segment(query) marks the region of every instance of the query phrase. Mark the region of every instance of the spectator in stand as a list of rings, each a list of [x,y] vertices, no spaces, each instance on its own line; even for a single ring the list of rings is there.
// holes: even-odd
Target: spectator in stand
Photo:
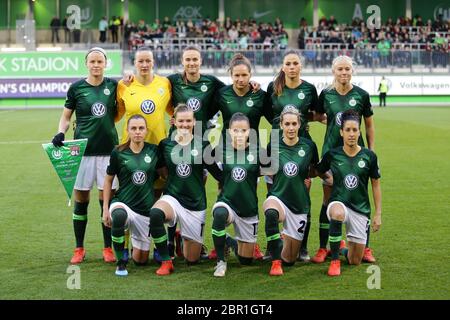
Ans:
[[[70,30],[68,26],[68,19],[70,16],[71,15],[66,15],[61,25],[64,31],[64,41],[65,43],[69,43],[71,41],[70,36]]]
[[[99,40],[102,44],[103,43],[106,41],[106,35],[108,27],[108,23],[106,17],[102,17],[102,18],[99,22],[99,27],[98,25],[100,35]]]
[[[59,35],[59,30],[61,26],[61,23],[59,18],[55,16],[56,17],[53,17],[50,23],[51,31],[51,42],[54,43],[58,43],[60,42]]]

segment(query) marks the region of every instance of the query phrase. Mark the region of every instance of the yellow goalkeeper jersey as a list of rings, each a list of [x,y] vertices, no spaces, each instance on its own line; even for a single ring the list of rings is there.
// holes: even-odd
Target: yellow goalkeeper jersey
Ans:
[[[120,120],[125,114],[125,122],[120,143],[125,143],[128,139],[128,134],[126,130],[126,124],[131,116],[138,114],[144,116],[147,122],[148,129],[148,133],[145,140],[146,142],[158,145],[160,141],[166,137],[167,133],[165,121],[165,111],[171,116],[173,115],[173,108],[171,98],[171,85],[167,78],[155,75],[153,81],[148,85],[144,85],[140,83],[136,79],[127,87],[122,80],[118,82],[117,92],[118,112],[116,118],[116,122]]]

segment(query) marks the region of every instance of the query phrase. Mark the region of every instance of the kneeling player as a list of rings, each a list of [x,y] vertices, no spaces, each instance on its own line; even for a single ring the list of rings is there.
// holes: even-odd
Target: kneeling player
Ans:
[[[330,222],[329,237],[332,259],[328,272],[330,276],[340,276],[339,244],[342,238],[342,224],[346,225],[348,245],[348,250],[345,254],[350,264],[359,265],[363,259],[367,235],[367,230],[370,226],[370,205],[368,193],[368,182],[370,177],[375,207],[375,215],[373,219],[373,232],[378,231],[381,225],[381,199],[380,176],[377,157],[373,151],[358,145],[358,139],[360,135],[360,118],[357,112],[350,110],[343,112],[340,132],[344,143],[344,147],[338,147],[327,152],[317,167],[319,174],[331,169],[333,176],[333,186],[329,204],[326,212]]]

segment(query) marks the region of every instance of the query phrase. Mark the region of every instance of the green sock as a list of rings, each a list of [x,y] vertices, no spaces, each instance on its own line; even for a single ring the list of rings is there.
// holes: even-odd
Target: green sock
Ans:
[[[103,236],[104,244],[104,248],[108,248],[112,246],[111,237],[111,228],[106,226],[101,222]],[[100,215],[102,221],[103,213],[103,206],[104,202],[103,200],[99,200],[101,214]]]
[[[342,222],[340,221],[335,220],[331,219],[330,224],[329,235],[329,239],[331,252],[331,256],[332,260],[338,260],[339,258],[339,251],[340,243],[342,239]]]
[[[76,241],[76,247],[83,247],[84,245],[84,240],[87,222],[88,217],[87,215],[87,211],[89,203],[90,202],[79,203],[81,202],[75,202],[74,207],[73,220],[73,224]]]
[[[319,230],[319,234],[320,248],[326,248],[327,246],[328,239],[329,233],[329,228],[330,226],[328,218],[326,214],[327,207],[326,205],[322,205],[319,218],[319,224],[320,222]]]
[[[226,223],[229,214],[227,209],[224,207],[216,207],[213,212],[212,235],[213,241],[217,255],[217,261],[225,261],[225,253],[226,233],[225,229],[226,227]]]
[[[152,208],[150,211],[150,233],[152,237],[154,242],[162,261],[166,261],[171,260],[168,249],[167,239],[167,235],[166,230],[164,226],[165,217],[165,213],[161,210],[157,208]]]
[[[118,208],[113,210],[111,214],[112,222],[111,235],[112,243],[115,254],[118,261],[122,260],[124,251],[125,243],[125,226],[127,218],[127,211],[122,208]]]
[[[265,230],[268,243],[267,246],[273,260],[280,260],[281,258],[282,244],[281,235],[280,235],[278,222],[279,216],[279,212],[275,209],[269,209],[265,211],[266,222],[265,223]]]

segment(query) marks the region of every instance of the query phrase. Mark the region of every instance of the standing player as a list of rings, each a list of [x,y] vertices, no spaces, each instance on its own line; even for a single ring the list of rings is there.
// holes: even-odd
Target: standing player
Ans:
[[[68,91],[64,109],[59,122],[59,133],[54,136],[52,142],[57,148],[64,145],[65,134],[68,129],[74,111],[76,116],[76,128],[74,134],[75,139],[88,138],[86,150],[81,162],[74,188],[74,196],[75,200],[73,218],[73,223],[76,242],[76,248],[70,262],[75,265],[80,263],[85,259],[84,239],[87,222],[87,216],[91,190],[95,181],[99,190],[100,209],[103,209],[103,195],[102,191],[106,170],[111,152],[118,143],[117,133],[114,124],[114,118],[117,112],[116,99],[117,81],[103,76],[107,60],[105,51],[101,48],[96,47],[89,50],[85,58],[87,68],[89,73],[87,78],[76,82],[71,85]],[[104,243],[103,258],[105,262],[116,262],[111,247],[111,229],[102,224]],[[117,189],[117,181],[114,181],[112,189]]]
[[[103,213],[104,224],[112,228],[112,239],[117,261],[116,275],[123,276],[129,275],[126,266],[128,259],[124,259],[125,229],[130,230],[133,249],[133,260],[137,266],[147,264],[150,249],[149,230],[149,212],[155,201],[153,190],[153,185],[157,170],[162,167],[157,146],[144,141],[148,129],[145,119],[142,115],[133,115],[128,119],[126,129],[129,138],[127,142],[120,145],[112,152],[104,185],[104,197],[105,201]],[[117,176],[119,183],[119,188],[115,196],[111,194],[113,179]],[[113,204],[107,206],[110,199]]]
[[[238,111],[248,117],[250,126],[257,134],[262,115],[271,123],[272,117],[270,103],[267,97],[267,93],[264,90],[252,91],[250,86],[251,72],[251,63],[246,57],[237,52],[230,61],[229,71],[233,82],[233,84],[221,88],[217,93],[215,99],[215,106],[216,110],[221,112],[223,118],[222,141],[224,147],[230,143],[230,138],[227,134],[231,117]],[[262,259],[263,255],[260,251],[259,247],[256,243],[255,248],[255,258]],[[210,254],[210,257],[215,255]]]
[[[227,269],[225,258],[226,226],[230,224],[234,225],[235,233],[238,243],[237,254],[241,265],[248,265],[252,263],[257,239],[258,221],[257,180],[260,174],[260,164],[258,152],[259,148],[255,140],[249,143],[250,127],[250,120],[244,114],[237,112],[230,117],[228,131],[231,138],[231,144],[223,148],[219,146],[215,148],[217,157],[222,164],[223,174],[222,183],[223,187],[213,208],[213,219],[212,228],[213,240],[217,257],[217,264],[215,268],[214,277],[224,277]]]
[[[148,129],[145,141],[149,143],[158,145],[160,141],[166,137],[167,133],[165,121],[165,112],[172,117],[173,111],[171,89],[170,83],[168,79],[157,75],[153,73],[154,62],[153,55],[150,49],[146,47],[142,47],[136,50],[134,64],[137,73],[132,83],[125,83],[123,80],[119,81],[117,92],[118,110],[117,122],[125,115],[125,121],[135,114],[143,115],[148,125]],[[160,197],[165,181],[160,178],[156,180],[154,188],[156,198]],[[128,134],[124,126],[121,143],[125,143],[128,138]]]
[[[274,153],[270,145],[267,150],[272,151],[272,161],[276,161],[277,171],[273,172],[273,184],[263,205],[266,222],[265,227],[268,244],[268,249],[272,258],[272,266],[269,275],[278,276],[283,274],[282,261],[285,265],[292,266],[298,257],[300,247],[305,235],[307,222],[311,204],[309,193],[304,181],[309,177],[310,169],[318,163],[318,154],[316,144],[305,137],[299,137],[299,131],[301,127],[301,117],[297,109],[288,106],[279,116],[281,128],[283,132],[282,138],[279,142],[279,146]],[[283,222],[283,240],[282,242],[278,222]],[[277,145],[273,141],[271,145]]]
[[[343,145],[343,140],[340,134],[341,121],[343,112],[349,109],[355,110],[360,116],[364,118],[368,148],[373,151],[375,146],[375,129],[373,119],[373,114],[369,94],[361,88],[351,83],[351,79],[353,71],[353,62],[351,58],[346,56],[338,56],[333,60],[332,67],[334,78],[333,84],[328,88],[324,89],[319,96],[319,102],[317,110],[318,115],[318,119],[326,114],[327,125],[322,152],[322,156],[331,149]],[[319,220],[320,224],[319,232],[320,244],[320,248],[311,261],[317,263],[323,263],[327,255],[327,245],[329,229],[329,222],[326,213],[327,208],[332,186],[324,183],[323,188],[324,196]],[[368,246],[369,238],[369,233],[367,239],[367,247],[364,252],[364,256],[363,261],[372,262],[376,262],[371,250]],[[361,136],[359,136],[358,144],[363,146],[364,142]]]
[[[284,54],[282,67],[275,80],[268,85],[267,93],[271,100],[273,117],[272,130],[278,130],[280,126],[280,116],[285,107],[292,107],[300,112],[301,122],[301,126],[299,132],[300,136],[312,140],[311,136],[307,130],[308,120],[313,119],[313,115],[317,107],[318,101],[317,91],[314,85],[300,78],[301,70],[302,66],[300,56],[298,52],[293,50],[289,50]],[[310,227],[310,213],[308,213],[308,218],[300,251],[299,260],[306,261],[310,260],[307,248],[307,244]],[[272,183],[269,177],[265,177],[268,189],[270,189]],[[309,191],[311,183],[310,178],[306,178],[305,182]]]
[[[333,176],[333,186],[329,204],[326,213],[330,222],[329,237],[332,259],[327,275],[334,276],[340,275],[339,249],[342,236],[342,224],[346,225],[346,234],[348,242],[348,251],[346,255],[349,264],[359,265],[363,259],[367,237],[367,231],[370,227],[370,205],[368,193],[368,181],[371,180],[373,196],[375,207],[375,215],[373,219],[373,232],[378,231],[381,225],[381,199],[380,174],[376,156],[374,152],[357,144],[360,136],[360,114],[353,110],[347,110],[342,115],[340,133],[343,139],[343,146],[334,148],[326,152],[317,167],[318,173],[324,173],[331,169]]]
[[[215,177],[219,178],[221,174],[220,170],[214,166],[207,166],[203,160],[204,146],[208,143],[192,133],[195,122],[193,110],[185,105],[181,104],[176,107],[174,115],[176,131],[173,136],[162,140],[159,147],[160,153],[168,172],[168,177],[164,195],[155,203],[150,212],[150,232],[162,261],[161,267],[156,271],[156,275],[169,275],[174,270],[167,243],[167,235],[164,226],[164,221],[173,226],[180,221],[181,233],[183,240],[183,254],[188,264],[196,264],[200,257],[204,236],[204,228],[206,216],[206,194],[203,179],[203,168],[208,168]]]

